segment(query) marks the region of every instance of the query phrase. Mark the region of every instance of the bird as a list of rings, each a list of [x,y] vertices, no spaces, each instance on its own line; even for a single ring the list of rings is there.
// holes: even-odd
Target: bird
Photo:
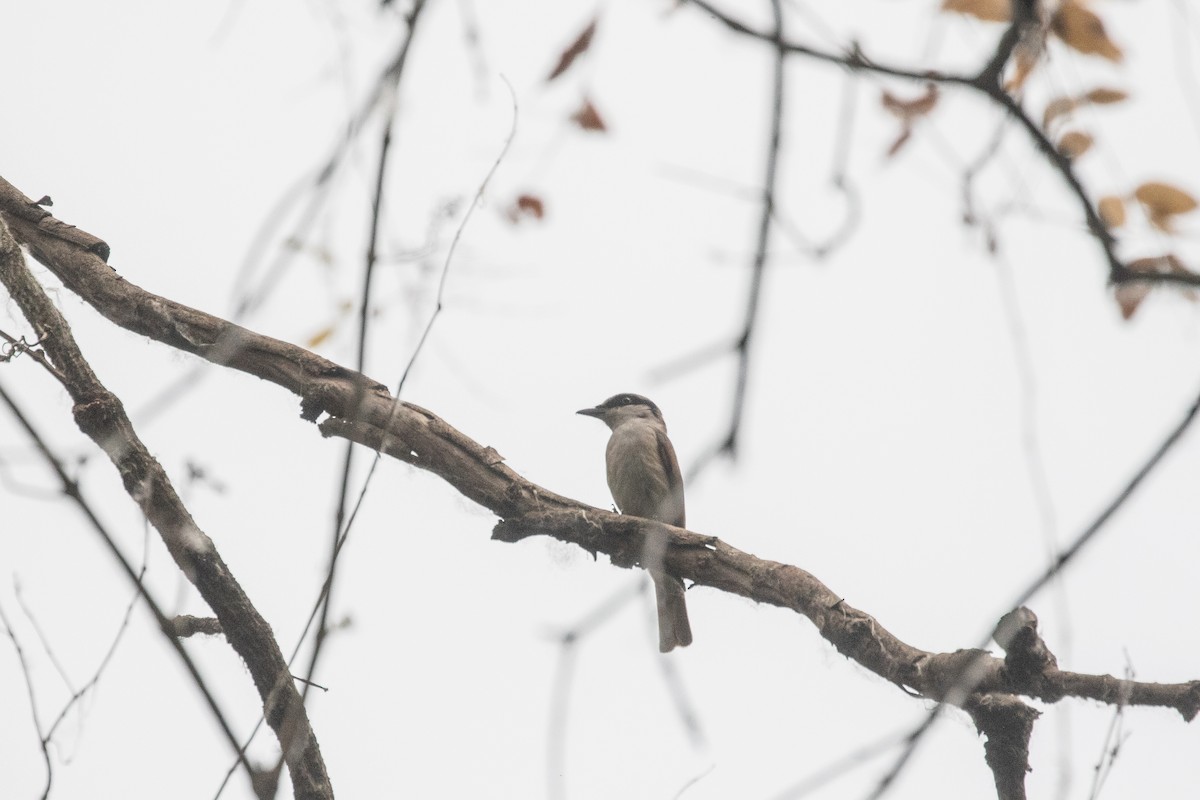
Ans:
[[[598,418],[612,430],[606,449],[606,481],[620,513],[656,520],[681,528],[686,524],[683,480],[675,452],[667,433],[665,421],[659,407],[646,397],[631,393],[621,393],[613,396],[596,406],[579,410],[578,414]],[[693,640],[686,605],[683,580],[664,571],[661,567],[666,542],[660,542],[656,548],[650,543],[642,559],[654,582],[658,619],[660,652],[667,653],[675,648],[690,645]]]

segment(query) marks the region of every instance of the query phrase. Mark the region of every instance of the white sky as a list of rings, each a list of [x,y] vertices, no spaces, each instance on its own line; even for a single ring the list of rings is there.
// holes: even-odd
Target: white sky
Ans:
[[[1044,564],[1050,541],[1067,542],[1095,516],[1177,422],[1196,393],[1200,308],[1164,292],[1123,323],[1105,285],[1105,267],[1061,183],[1015,129],[979,186],[979,205],[997,220],[1001,257],[988,258],[979,232],[962,226],[961,171],[986,146],[1000,115],[977,98],[950,91],[896,159],[883,158],[898,128],[877,104],[882,87],[913,97],[920,87],[858,79],[848,175],[861,195],[862,222],[844,248],[818,264],[775,235],[740,461],[714,465],[688,488],[688,523],[757,555],[803,567],[910,644],[935,652],[973,646]],[[653,371],[739,328],[758,207],[730,187],[760,185],[769,91],[768,52],[667,1],[602,3],[594,49],[555,84],[542,79],[597,8],[593,2],[462,2],[430,5],[402,83],[392,165],[368,374],[394,386],[430,311],[447,244],[510,129],[509,80],[520,107],[516,137],[452,262],[444,309],[404,396],[433,410],[544,487],[606,508],[602,426],[572,413],[618,391],[643,391],[662,406],[685,468],[722,434],[733,392],[731,359],[667,381]],[[401,35],[398,20],[371,5],[265,2],[183,6],[136,2],[23,4],[0,15],[7,80],[0,173],[30,196],[52,195],[56,215],[108,240],[121,275],[151,291],[217,314],[231,314],[241,263],[271,208],[325,157]],[[311,716],[339,796],[546,797],[549,725],[559,632],[638,578],[556,542],[490,543],[491,517],[433,477],[387,461],[380,467],[342,563],[333,616],[349,623],[328,642]],[[698,714],[704,743],[689,740],[664,685],[648,601],[629,605],[578,647],[564,748],[566,798],[671,797],[701,773],[682,798],[769,798],[871,742],[908,730],[929,708],[841,657],[796,615],[699,587],[688,594],[696,645],[669,658]],[[148,418],[145,404],[198,361],[112,327],[66,290],[55,293],[100,377],[124,399],[143,438],[175,479],[196,518],[290,652],[322,580],[343,444],[322,439],[280,388],[213,367],[165,414]],[[1031,603],[1063,668],[1173,682],[1198,678],[1196,550],[1200,435],[1192,431],[1072,568],[1063,585]],[[1,600],[30,661],[40,716],[48,724],[69,695],[15,599],[15,584],[75,685],[86,682],[112,640],[132,590],[73,508],[45,494],[54,484],[13,422],[0,418]],[[100,685],[55,736],[55,797],[212,797],[231,758],[205,706],[140,607]],[[1133,102],[1077,115],[1099,141],[1079,170],[1097,196],[1160,178],[1197,192],[1196,26],[1182,3],[1096,3],[1128,60],[1118,68],[1057,49],[1029,88],[1029,107],[1101,84],[1129,89]],[[332,321],[340,324],[320,352],[350,366],[354,328],[339,306],[357,296],[379,131],[372,123],[277,291],[244,324],[301,345]],[[916,66],[981,64],[999,28],[934,14],[936,3],[789,4],[792,35],[832,50],[856,38],[871,56]],[[779,202],[789,221],[817,239],[842,223],[843,199],[828,183],[846,80],[840,70],[791,61]],[[62,455],[77,459],[85,491],[136,561],[145,531],[111,468],[73,426],[67,396],[27,358],[0,368],[0,375]],[[1131,709],[1105,797],[1185,797],[1200,778],[1195,729],[1169,710]],[[1086,798],[1113,710],[1069,700],[1047,709],[1034,734],[1030,796]],[[978,737],[964,714],[953,712],[935,729],[892,797],[985,797],[994,791]],[[6,797],[39,796],[44,774],[15,653],[0,645],[0,766]],[[252,728],[259,707],[246,671],[222,640],[188,642],[240,732]],[[206,613],[151,532],[148,583],[170,611]],[[1170,240],[1135,219],[1127,257],[1175,249],[1197,265],[1195,219]],[[861,798],[890,758],[856,768],[813,796]],[[547,220],[510,227],[502,210],[524,190],[546,199]],[[608,136],[582,133],[563,121],[588,94],[612,128]],[[1027,442],[1035,437],[1051,506],[1040,505]],[[187,462],[200,465],[227,490],[187,482]],[[464,10],[477,17],[483,51],[465,46]],[[0,329],[28,333],[8,301]],[[251,752],[269,760],[275,742],[261,734]],[[223,796],[251,796],[240,774]],[[767,4],[738,13],[765,25]]]

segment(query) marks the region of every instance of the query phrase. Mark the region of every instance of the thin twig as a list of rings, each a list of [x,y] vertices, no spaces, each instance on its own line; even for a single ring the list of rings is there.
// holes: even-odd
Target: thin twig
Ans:
[[[1134,272],[1124,265],[1116,253],[1116,240],[1102,220],[1077,175],[1070,159],[1058,150],[1034,120],[1024,111],[1019,102],[1006,92],[998,78],[1018,41],[1025,14],[1017,13],[989,60],[976,74],[948,74],[933,70],[921,70],[879,63],[869,58],[855,46],[842,54],[821,51],[803,44],[786,41],[780,42],[775,34],[758,31],[718,10],[705,0],[688,0],[734,32],[761,40],[786,53],[840,66],[856,72],[867,72],[910,80],[960,86],[979,92],[1000,106],[1029,136],[1037,148],[1060,176],[1079,203],[1089,230],[1099,245],[1108,268],[1108,280],[1113,283],[1146,283],[1200,285],[1200,274],[1185,272]],[[1020,9],[1029,4],[1023,0],[1016,4]]]
[[[1125,486],[1087,527],[1063,550],[1053,560],[1049,567],[1011,602],[1008,607],[1017,608],[1026,604],[1029,599],[1061,572],[1103,528],[1112,517],[1127,501],[1183,435],[1200,411],[1200,395],[1198,395],[1181,420]],[[944,701],[938,704],[912,733],[906,748],[869,797],[873,800],[882,796],[915,753],[924,736],[947,705]],[[964,681],[959,688],[964,696],[975,689],[970,681]],[[978,643],[978,648],[984,648],[992,637],[990,632]]]
[[[47,737],[43,732],[37,708],[36,693],[33,686],[32,677],[23,649],[2,606],[0,606],[0,623],[4,628],[4,632],[11,641],[19,662],[26,687],[30,706],[30,710],[46,769],[46,782],[40,800],[47,800],[52,787],[53,777],[53,768],[47,743]]]
[[[751,347],[756,327],[763,286],[772,221],[775,213],[775,188],[781,143],[784,102],[786,53],[783,43],[784,32],[781,0],[772,0],[771,4],[774,24],[774,33],[771,40],[775,47],[775,57],[772,64],[772,103],[762,200],[762,205],[752,265],[748,300],[742,332],[737,341],[737,373],[729,432],[720,447],[721,451],[736,459],[749,382]]]

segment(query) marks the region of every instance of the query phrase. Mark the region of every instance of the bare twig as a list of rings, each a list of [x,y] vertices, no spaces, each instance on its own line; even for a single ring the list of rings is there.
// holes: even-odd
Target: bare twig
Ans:
[[[30,710],[35,730],[38,736],[46,771],[46,782],[40,800],[46,800],[51,790],[53,781],[53,768],[48,747],[48,737],[43,731],[37,707],[36,693],[33,686],[32,677],[23,649],[4,610],[0,606],[0,623],[4,628],[4,632],[11,641],[19,662],[26,688],[30,706]]]

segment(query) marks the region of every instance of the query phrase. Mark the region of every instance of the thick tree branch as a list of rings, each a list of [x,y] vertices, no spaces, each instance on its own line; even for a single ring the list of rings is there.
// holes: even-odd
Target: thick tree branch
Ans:
[[[496,450],[477,443],[426,409],[393,399],[380,384],[293,345],[266,337],[148,292],[122,279],[87,249],[44,235],[37,226],[15,221],[14,230],[67,286],[121,326],[218,363],[228,365],[281,385],[301,397],[302,416],[311,422],[328,413],[319,426],[323,435],[344,437],[439,475],[465,496],[500,516],[492,538],[509,542],[544,534],[608,556],[617,567],[639,566],[648,536],[668,542],[664,561],[669,571],[696,583],[795,611],[808,618],[838,651],[904,690],[965,707],[997,749],[996,764],[1019,764],[1022,719],[1033,720],[1005,697],[1021,695],[1053,702],[1070,695],[1109,702],[1174,708],[1188,721],[1200,711],[1200,681],[1177,684],[1155,684],[1061,671],[1052,658],[1015,660],[1019,669],[979,649],[932,654],[899,640],[871,616],[852,607],[804,569],[750,556],[720,540],[654,522],[595,509],[537,486],[507,467]],[[0,179],[0,214],[12,220],[8,206],[24,197]],[[1021,643],[1017,652],[1035,652]]]
[[[1028,761],[1030,740],[1034,722],[1040,713],[1012,695],[1000,694],[984,694],[970,699],[964,706],[980,734],[985,736],[985,760],[992,770],[999,800],[1026,800],[1024,780],[1031,768]]]
[[[115,279],[115,273],[104,265],[94,249],[75,238],[45,232],[59,226],[33,225],[26,219],[9,212],[6,204],[0,223],[0,279],[35,330],[44,349],[65,379],[64,386],[73,399],[76,424],[105,451],[119,472],[126,489],[160,535],[175,562],[215,612],[228,641],[247,664],[262,699],[267,720],[277,734],[290,771],[296,798],[332,798],[332,791],[320,751],[302,703],[269,625],[258,613],[224,563],[211,540],[200,530],[179,498],[164,470],[138,437],[119,399],[103,386],[82,355],[65,320],[24,265],[22,255],[3,222],[11,221],[40,258],[63,249],[80,254],[101,274],[99,284]],[[38,232],[32,240],[25,238],[30,231]]]

